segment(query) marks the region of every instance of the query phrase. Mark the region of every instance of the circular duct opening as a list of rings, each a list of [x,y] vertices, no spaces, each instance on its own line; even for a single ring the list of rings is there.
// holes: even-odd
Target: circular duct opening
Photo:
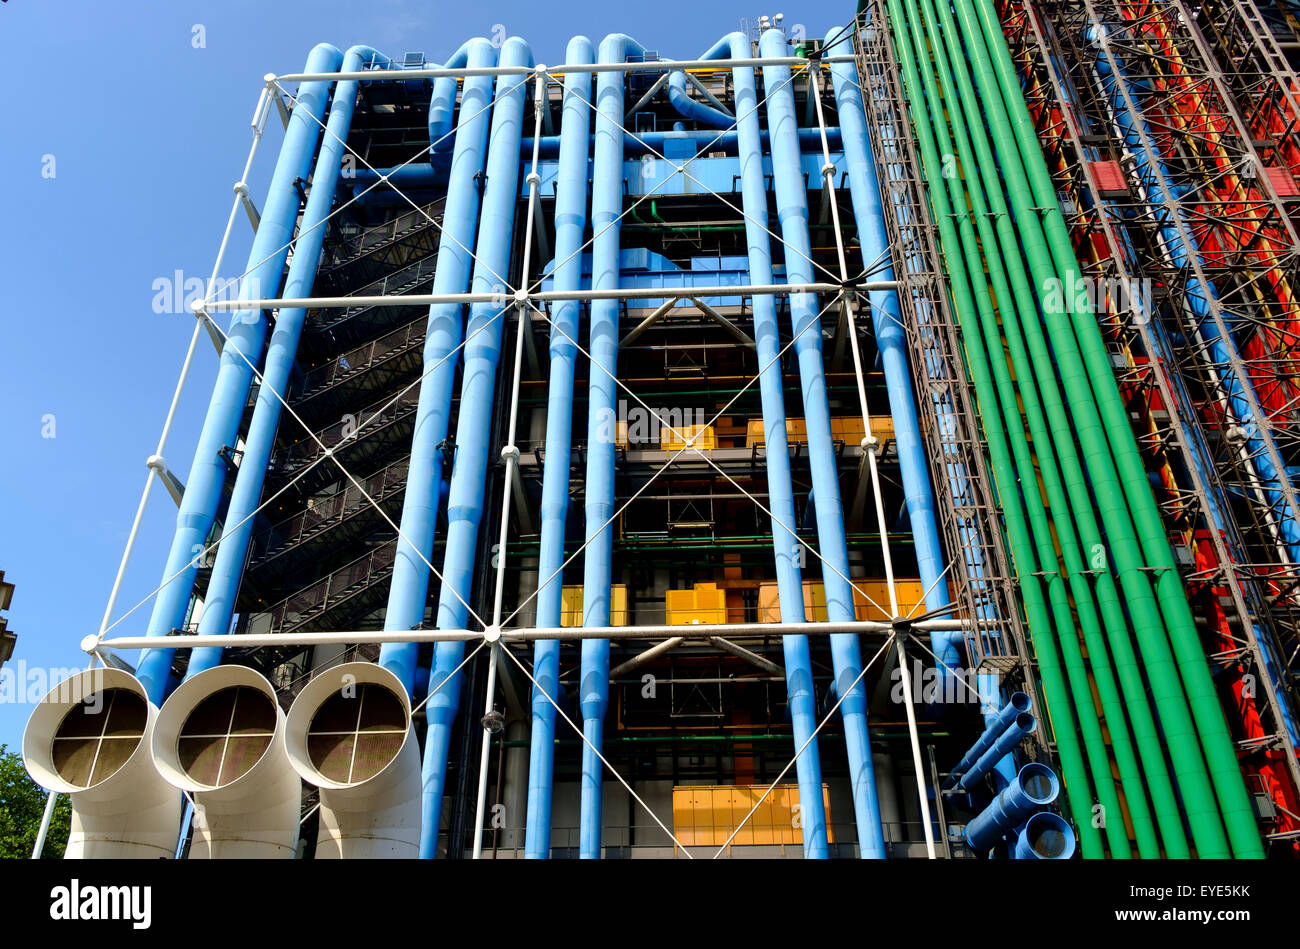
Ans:
[[[1040,803],[1047,803],[1053,798],[1054,782],[1053,776],[1049,769],[1040,765],[1028,765],[1020,771],[1019,782],[1022,789],[1031,800]]]
[[[141,742],[148,720],[148,707],[144,698],[133,690],[122,688],[109,688],[96,692],[93,696],[69,709],[55,731],[52,741],[51,756],[54,769],[60,777],[74,787],[84,789],[99,783],[116,773],[129,759]]]
[[[251,770],[259,761],[273,740],[277,721],[276,707],[261,689],[241,685],[221,689],[204,698],[187,717],[177,739],[177,755],[180,766],[192,780],[207,787],[221,787],[230,784]]]
[[[356,784],[375,776],[395,758],[407,734],[407,718],[403,703],[391,690],[377,683],[359,683],[334,693],[317,709],[307,730],[307,750],[312,764],[325,779],[341,784]]]
[[[1042,859],[1060,859],[1066,856],[1071,845],[1069,832],[1062,823],[1052,819],[1051,815],[1040,813],[1030,818],[1024,832],[1035,855]]]

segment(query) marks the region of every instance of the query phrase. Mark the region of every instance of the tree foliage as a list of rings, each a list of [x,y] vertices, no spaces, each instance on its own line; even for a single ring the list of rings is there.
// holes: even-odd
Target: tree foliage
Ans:
[[[28,774],[18,753],[8,751],[6,745],[0,744],[0,858],[17,859],[29,858],[33,850],[46,803],[47,793]],[[63,856],[70,828],[70,801],[63,795],[56,806],[42,856],[46,858]]]

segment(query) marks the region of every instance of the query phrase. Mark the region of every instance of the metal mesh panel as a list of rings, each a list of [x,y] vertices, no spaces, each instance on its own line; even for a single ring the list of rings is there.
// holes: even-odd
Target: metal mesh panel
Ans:
[[[319,707],[308,729],[308,752],[313,764],[329,780],[348,783],[362,781],[374,776],[392,761],[400,748],[406,732],[407,720],[404,706],[393,693],[384,687],[372,684],[362,684],[354,690],[336,692]]]
[[[55,732],[51,752],[55,769],[64,780],[77,787],[88,787],[112,775],[130,758],[142,739],[148,713],[144,698],[131,691],[122,689],[106,689],[68,711]]]
[[[198,783],[214,787],[231,783],[249,771],[269,746],[276,726],[276,707],[260,690],[244,686],[236,686],[217,691],[198,704],[182,726],[177,747],[178,757],[186,773]]]

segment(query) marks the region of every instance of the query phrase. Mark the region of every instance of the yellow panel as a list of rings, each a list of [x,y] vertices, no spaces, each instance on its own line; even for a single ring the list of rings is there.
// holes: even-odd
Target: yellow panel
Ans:
[[[670,427],[660,427],[660,445],[663,450],[677,450],[685,447],[686,439],[695,437],[695,447],[704,450],[714,449],[718,447],[717,440],[717,434],[711,426],[703,425],[678,426],[676,434]]]
[[[718,588],[716,583],[699,583],[691,590],[668,590],[665,594],[666,624],[671,625],[686,625],[710,623],[725,623],[727,614],[726,590]]]
[[[561,626],[566,627],[578,627],[582,625],[584,597],[583,585],[564,585],[562,589],[562,603]],[[627,587],[623,584],[616,584],[611,586],[611,607],[610,626],[627,626]]]
[[[831,439],[852,446],[860,446],[865,430],[862,418],[858,416],[830,418]],[[889,415],[871,416],[872,433],[880,440],[894,439],[893,419]],[[765,428],[762,419],[750,419],[746,429],[746,448],[765,445]],[[787,441],[803,443],[808,442],[805,419],[788,418],[786,423]]]

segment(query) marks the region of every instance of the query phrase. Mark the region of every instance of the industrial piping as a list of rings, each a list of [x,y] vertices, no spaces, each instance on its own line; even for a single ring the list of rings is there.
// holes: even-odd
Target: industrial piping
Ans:
[[[447,504],[447,533],[437,618],[439,629],[463,629],[466,625],[479,526],[482,517],[495,386],[506,313],[514,301],[506,292],[519,174],[519,147],[527,76],[505,75],[498,77],[493,108],[487,176],[471,293],[500,293],[504,302],[473,303],[466,333],[463,377],[456,432],[457,444]],[[457,670],[464,656],[464,641],[437,643],[429,683],[430,695],[426,704],[427,733],[424,753],[422,819],[420,857],[428,859],[436,854],[450,735],[459,704],[461,675]],[[528,43],[512,36],[501,46],[500,63],[503,67],[531,66],[534,62]]]
[[[422,363],[425,378],[421,386],[412,441],[411,459],[400,524],[403,539],[398,543],[385,618],[386,630],[408,630],[424,622],[440,487],[443,479],[443,454],[440,448],[447,436],[452,388],[459,358],[452,355],[462,341],[461,304],[435,304],[431,306]],[[433,293],[463,293],[469,283],[471,250],[477,228],[480,194],[476,179],[482,172],[492,81],[491,76],[476,76],[465,79],[441,228]],[[410,696],[414,693],[418,645],[409,643],[384,644],[378,661],[401,681]],[[497,53],[488,40],[476,37],[462,47],[471,68],[495,66]]]
[[[586,479],[583,626],[603,627],[609,625],[612,572],[612,533],[605,524],[613,514],[616,425],[616,375],[619,335],[619,302],[612,299],[595,299],[591,304],[589,400]],[[602,70],[597,81],[592,200],[592,224],[595,235],[592,254],[592,289],[605,291],[618,289],[620,281],[620,224],[623,196],[624,74]],[[597,860],[601,854],[603,764],[596,752],[603,744],[603,726],[608,704],[609,640],[584,640],[581,647],[580,696],[584,738],[581,778],[580,857]],[[600,43],[600,63],[624,63],[629,53],[644,55],[644,47],[625,34],[610,34]]]
[[[759,382],[765,440],[765,461],[781,619],[784,623],[806,621],[798,542],[794,534],[795,514],[780,360],[780,341],[775,299],[767,294],[752,299],[754,336],[760,373]],[[769,217],[759,130],[758,102],[753,67],[736,67],[732,69],[735,118],[693,100],[685,92],[685,73],[671,72],[668,85],[670,101],[683,115],[719,129],[737,126],[750,283],[773,283],[769,234]],[[808,744],[796,761],[805,858],[820,858],[829,856],[818,744],[815,737],[816,713],[809,644],[806,636],[782,636],[787,694],[796,751]],[[751,55],[750,39],[737,31],[723,38],[699,58],[705,60],[724,58],[743,59]]]
[[[1049,807],[1056,799],[1059,791],[1059,781],[1051,769],[1040,763],[1031,762],[1020,769],[1013,781],[997,795],[991,803],[965,827],[966,843],[976,852],[985,853],[996,844],[997,840],[1028,819],[1031,814]]]
[[[270,338],[255,407],[244,442],[243,455],[224,522],[232,527],[222,537],[206,592],[198,630],[200,634],[227,634],[254,525],[252,514],[258,507],[276,434],[306,314],[304,307],[279,310]],[[358,81],[342,81],[337,84],[302,218],[294,255],[283,287],[286,299],[310,296],[326,231],[325,221],[331,210],[359,85]],[[344,56],[342,71],[358,71],[371,62],[386,68],[392,65],[390,59],[367,46],[352,46]],[[186,673],[187,678],[220,664],[222,651],[218,648],[194,649]]]
[[[816,500],[815,511],[828,619],[835,622],[854,621],[855,612],[835,457],[833,453],[817,303],[813,294],[791,294],[790,303],[796,358],[799,366],[809,445],[810,465]],[[763,66],[773,173],[782,238],[786,246],[786,279],[793,284],[812,281],[811,252],[796,119],[788,65]],[[868,731],[865,689],[859,678],[863,669],[857,636],[836,633],[830,637],[836,690],[845,731],[861,857],[883,859],[886,855],[876,792]],[[786,55],[786,38],[780,29],[765,30],[760,39],[760,54],[766,58]],[[810,323],[819,325],[806,333]]]
[[[569,504],[574,372],[581,306],[577,300],[562,300],[552,306],[546,438],[543,475],[536,625],[543,627],[561,625],[564,545]],[[590,118],[591,73],[573,72],[565,74],[555,212],[555,290],[578,290],[582,282],[582,259],[579,253],[587,219],[588,158]],[[559,701],[559,641],[538,641],[535,646],[533,692],[525,853],[527,858],[547,858],[550,852],[555,726],[555,708],[551,700]],[[594,58],[591,40],[581,36],[570,39],[565,57],[569,65],[590,64]]]
[[[184,623],[198,569],[197,552],[205,546],[214,524],[228,469],[224,451],[235,446],[254,368],[260,360],[266,337],[267,321],[260,310],[238,310],[231,317],[216,380],[177,516],[177,524],[163,575],[164,583],[157,596],[147,630],[149,636],[165,636]],[[240,283],[240,299],[258,299],[276,294],[300,208],[296,180],[306,179],[319,136],[329,90],[328,82],[312,81],[300,86],[249,254],[247,276]],[[152,703],[159,706],[168,691],[174,649],[160,648],[143,651],[136,672]],[[308,54],[308,72],[333,72],[341,64],[342,54],[330,44],[319,44]]]

